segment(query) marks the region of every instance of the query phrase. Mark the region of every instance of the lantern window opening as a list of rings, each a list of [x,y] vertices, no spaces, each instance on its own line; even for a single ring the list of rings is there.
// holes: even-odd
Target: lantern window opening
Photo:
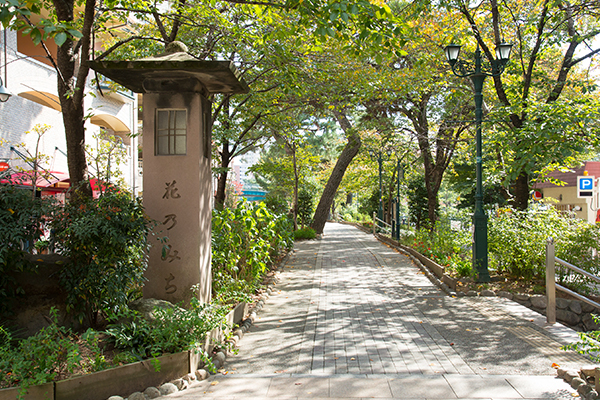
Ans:
[[[187,109],[157,109],[156,114],[155,149],[156,155],[186,155],[187,151]]]

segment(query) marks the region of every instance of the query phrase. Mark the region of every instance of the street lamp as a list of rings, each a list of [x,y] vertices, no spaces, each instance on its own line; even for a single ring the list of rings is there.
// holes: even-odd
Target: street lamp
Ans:
[[[487,217],[483,210],[482,173],[482,143],[481,132],[483,96],[482,91],[485,78],[489,76],[499,76],[504,70],[509,58],[512,46],[511,44],[501,43],[496,47],[496,59],[487,65],[483,65],[479,43],[475,52],[475,65],[458,59],[461,45],[451,44],[444,49],[447,60],[451,67],[454,74],[459,77],[469,77],[473,84],[475,93],[476,137],[476,184],[475,207],[473,218],[474,227],[473,266],[477,270],[479,282],[490,282],[488,267],[487,234]]]
[[[6,102],[12,95],[12,93],[4,86],[1,77],[0,80],[0,102]]]
[[[396,208],[396,221],[395,238],[393,239],[400,240],[400,228],[401,224],[400,217],[400,188],[401,180],[404,180],[404,168],[399,159],[397,162],[397,185]]]
[[[368,150],[372,158],[378,157],[377,158],[379,170],[379,194],[378,215],[378,219],[383,222],[383,209],[382,196],[383,192],[382,185],[382,179],[383,165],[382,167],[383,159],[383,151],[381,150],[373,151],[375,150]],[[393,150],[388,148],[385,151],[389,159]]]

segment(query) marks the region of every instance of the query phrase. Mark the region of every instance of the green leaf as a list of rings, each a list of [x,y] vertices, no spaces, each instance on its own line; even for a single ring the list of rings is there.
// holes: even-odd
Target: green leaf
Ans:
[[[31,29],[30,36],[34,44],[37,45],[42,41],[42,34],[38,28]]]
[[[83,37],[83,35],[80,31],[73,29],[68,29],[68,31],[73,37],[78,39]]]
[[[65,42],[67,38],[67,34],[64,32],[59,32],[59,33],[55,35],[54,40],[57,46],[62,46]]]

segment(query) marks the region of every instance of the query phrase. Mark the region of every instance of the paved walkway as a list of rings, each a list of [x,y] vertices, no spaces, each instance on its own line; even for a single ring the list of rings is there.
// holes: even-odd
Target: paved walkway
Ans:
[[[348,225],[327,224],[322,241],[300,242],[280,273],[281,278],[253,326],[240,342],[239,354],[228,358],[224,371],[173,397],[189,399],[204,398],[236,399],[247,398],[383,398],[414,399],[499,398],[508,399],[541,398],[572,399],[574,391],[566,383],[556,378],[552,363],[577,368],[590,361],[576,354],[562,351],[558,347],[577,339],[576,333],[562,325],[546,326],[544,317],[509,300],[498,298],[450,298],[436,287],[408,257],[380,243],[370,235]]]

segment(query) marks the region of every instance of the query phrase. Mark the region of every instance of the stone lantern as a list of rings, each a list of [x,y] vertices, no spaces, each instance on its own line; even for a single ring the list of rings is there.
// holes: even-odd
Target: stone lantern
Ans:
[[[143,203],[148,215],[159,222],[160,237],[169,237],[165,242],[154,241],[149,254],[149,264],[146,273],[147,281],[144,288],[144,297],[161,299],[176,303],[181,301],[188,302],[192,295],[192,287],[198,285],[200,301],[208,302],[211,298],[211,215],[212,180],[211,167],[211,95],[217,93],[231,94],[249,92],[248,87],[231,61],[200,61],[189,55],[186,46],[179,42],[173,42],[166,46],[165,52],[156,56],[132,61],[100,61],[90,62],[91,68],[119,84],[137,93],[143,93]]]

